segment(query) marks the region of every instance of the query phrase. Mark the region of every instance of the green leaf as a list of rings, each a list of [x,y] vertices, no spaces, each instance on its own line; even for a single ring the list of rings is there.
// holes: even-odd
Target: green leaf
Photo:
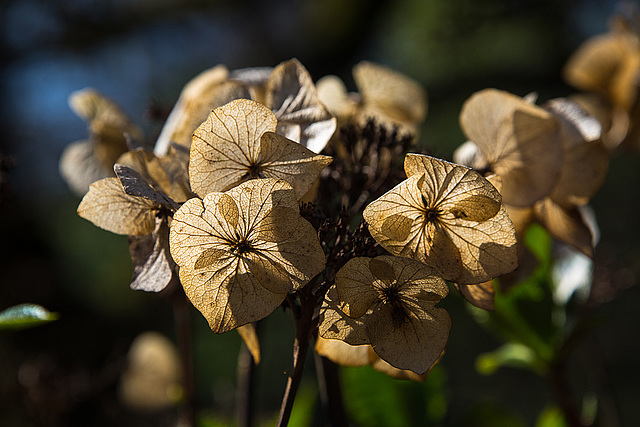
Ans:
[[[566,422],[562,412],[559,408],[555,406],[551,406],[544,409],[538,418],[536,422],[535,427],[565,427],[567,426]]]
[[[536,372],[540,372],[544,371],[545,365],[537,356],[535,352],[530,347],[517,343],[507,343],[492,352],[479,355],[476,360],[476,370],[480,373],[486,375],[491,375],[499,368],[504,366],[529,368]]]
[[[22,304],[5,309],[5,310],[0,313],[0,330],[9,329],[18,330],[36,326],[54,321],[59,317],[57,313],[53,313],[38,305],[34,304]]]

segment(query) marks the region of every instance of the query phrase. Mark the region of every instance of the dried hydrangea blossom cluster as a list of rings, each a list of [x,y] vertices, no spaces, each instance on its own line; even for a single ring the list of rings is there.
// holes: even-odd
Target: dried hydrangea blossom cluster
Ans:
[[[437,305],[448,293],[447,280],[473,305],[493,309],[494,279],[513,272],[525,255],[520,242],[529,223],[539,221],[556,237],[590,256],[593,252],[593,232],[581,211],[603,182],[617,124],[605,121],[583,98],[551,100],[539,108],[533,95],[523,98],[491,88],[469,97],[460,114],[460,125],[469,140],[454,153],[455,163],[420,154],[407,154],[427,113],[426,95],[418,83],[385,67],[364,61],[353,68],[359,93],[350,93],[336,76],[323,77],[315,85],[305,67],[294,58],[277,66],[230,71],[222,65],[203,72],[186,85],[168,118],[153,151],[133,145],[142,138],[137,127],[112,103],[93,90],[73,94],[70,104],[89,124],[91,140],[70,146],[61,159],[61,173],[80,194],[92,182],[78,209],[78,214],[104,229],[129,236],[135,276],[131,288],[157,292],[179,281],[191,303],[203,314],[216,334],[239,328],[257,360],[260,352],[251,325],[283,305],[298,313],[307,311],[316,351],[337,363],[355,366],[369,365],[394,377],[420,380],[444,353],[451,325],[448,313]],[[578,58],[569,62],[567,74],[574,77],[592,61]],[[614,90],[610,102],[624,108],[629,104],[616,99]],[[115,177],[106,172],[113,165]]]

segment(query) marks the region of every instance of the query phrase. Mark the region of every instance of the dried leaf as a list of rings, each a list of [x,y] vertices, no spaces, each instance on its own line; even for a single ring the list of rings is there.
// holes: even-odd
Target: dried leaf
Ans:
[[[463,284],[473,284],[480,283],[511,271],[517,266],[515,231],[501,203],[500,194],[487,180],[471,169],[427,156],[408,154],[405,160],[405,170],[409,178],[369,205],[363,214],[372,236],[386,249],[393,254],[414,258],[433,267],[448,280]]]
[[[190,199],[175,213],[170,232],[171,255],[180,267],[180,279],[188,297],[208,321],[214,332],[221,333],[265,317],[281,304],[288,292],[301,288],[324,268],[325,258],[313,227],[301,217],[293,189],[286,181],[271,179],[248,181],[224,193],[212,192],[203,199]]]
[[[191,152],[189,170],[192,189],[201,196],[213,191],[225,191],[249,179],[258,178],[285,178],[293,187],[298,198],[302,198],[311,187],[323,168],[331,162],[331,157],[317,155],[300,145],[274,133],[277,121],[275,115],[263,105],[249,100],[236,100],[213,111],[207,120],[196,130]]]
[[[278,122],[276,132],[302,145],[315,153],[320,153],[336,130],[336,120],[319,100],[317,92],[309,73],[299,61],[294,58],[279,65],[274,69],[267,84],[266,104],[276,115]]]
[[[260,345],[258,337],[256,330],[255,324],[250,323],[245,325],[241,326],[236,329],[246,345],[250,352],[256,365],[260,363],[261,357],[260,349]]]
[[[160,208],[159,204],[148,199],[129,195],[124,190],[118,178],[106,178],[91,184],[88,192],[81,201],[77,211],[79,215],[99,227],[117,234],[140,236],[149,234],[154,230],[156,214]]]
[[[464,132],[477,146],[488,163],[488,167],[502,179],[503,187],[501,192],[505,203],[517,206],[530,206],[536,201],[549,194],[559,175],[563,156],[563,150],[558,122],[550,113],[511,94],[493,89],[488,89],[476,93],[466,101],[460,114],[460,123]]]

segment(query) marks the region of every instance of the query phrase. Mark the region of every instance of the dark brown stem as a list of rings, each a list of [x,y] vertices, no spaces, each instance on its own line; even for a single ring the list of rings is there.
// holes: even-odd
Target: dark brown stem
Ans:
[[[277,425],[280,427],[288,424],[296,394],[301,380],[314,322],[313,315],[317,298],[312,294],[311,290],[312,286],[308,285],[297,293],[300,299],[300,308],[298,316],[293,309],[296,326],[296,335],[294,343],[293,360],[293,367],[288,378],[284,396],[282,402]]]
[[[195,426],[196,417],[194,383],[193,352],[190,313],[190,304],[179,283],[173,294],[173,298],[174,320],[179,350],[181,358],[183,377],[183,390],[184,396],[180,410],[180,417],[186,426]]]
[[[243,341],[238,358],[238,365],[237,369],[238,375],[238,389],[236,402],[237,404],[236,410],[237,422],[239,427],[251,427],[253,424],[254,388],[255,378],[255,363],[252,354],[247,346]]]
[[[315,362],[321,400],[326,411],[329,415],[331,425],[335,427],[344,427],[348,426],[348,420],[343,402],[342,391],[339,375],[339,368],[335,363],[328,359],[315,353]]]

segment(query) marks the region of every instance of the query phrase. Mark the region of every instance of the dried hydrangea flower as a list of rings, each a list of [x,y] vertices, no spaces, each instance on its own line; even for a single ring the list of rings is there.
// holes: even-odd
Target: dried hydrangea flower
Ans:
[[[161,192],[152,187],[138,172],[124,165],[117,164],[113,167],[118,178],[105,178],[92,184],[78,207],[78,214],[99,227],[117,234],[128,235],[130,240],[130,251],[134,266],[134,278],[131,288],[154,292],[164,289],[171,281],[175,264],[169,252],[168,229],[169,213],[178,208],[177,203]]]
[[[115,103],[94,89],[88,88],[72,93],[69,98],[69,105],[76,114],[87,122],[89,130],[89,139],[75,142],[66,147],[60,159],[59,167],[61,175],[75,193],[82,196],[87,192],[90,184],[100,179],[113,176],[113,166],[119,156],[128,149],[125,134],[129,134],[136,138],[141,138],[141,131]]]
[[[363,213],[372,236],[386,249],[393,254],[417,259],[436,269],[445,279],[464,285],[481,283],[514,270],[517,264],[515,230],[505,211],[500,194],[488,180],[469,168],[424,155],[407,154],[404,166],[408,178],[368,206]]]
[[[324,269],[325,258],[314,228],[300,216],[297,200],[292,187],[286,181],[274,179],[258,179],[248,181],[226,192],[211,192],[203,200],[194,198],[187,201],[175,214],[171,225],[170,240],[171,253],[180,267],[180,280],[189,299],[208,321],[214,332],[221,333],[266,317],[280,305],[288,293],[301,288]]]
[[[449,293],[445,280],[432,269],[417,261],[407,258],[382,255],[375,258],[356,257],[350,260],[336,274],[334,285],[329,289],[321,310],[319,334],[326,339],[339,339],[351,345],[370,344],[375,352],[384,360],[396,368],[409,370],[422,375],[438,360],[447,342],[450,326],[450,318],[445,309],[435,307],[437,303]]]
[[[321,172],[332,161],[331,157],[316,154],[299,144],[275,133],[277,122],[275,114],[262,104],[246,99],[238,99],[212,111],[208,118],[194,133],[190,156],[189,173],[192,190],[203,198],[207,193],[226,191],[247,180],[258,178],[279,178],[290,182],[299,200],[309,190]]]
[[[359,94],[348,94],[344,83],[336,76],[325,76],[317,82],[317,87],[320,98],[338,118],[341,122],[355,122],[363,126],[370,118],[390,129],[396,126],[400,128],[401,133],[407,132],[416,135],[427,114],[427,97],[426,93],[420,84],[414,80],[400,73],[382,65],[366,61],[363,61],[353,67],[353,75]]]
[[[276,133],[299,143],[314,153],[320,153],[334,134],[336,127],[336,120],[333,116],[320,101],[313,81],[307,70],[296,58],[283,62],[275,67],[266,85],[266,96],[265,105],[273,111],[278,121]]]
[[[552,114],[524,99],[503,91],[487,89],[473,94],[464,104],[460,114],[460,124],[465,134],[475,145],[479,153],[475,154],[473,165],[461,160],[454,154],[454,161],[468,165],[480,171],[490,171],[498,175],[502,181],[502,195],[504,203],[522,207],[531,205],[550,193],[558,178],[563,157],[563,151],[559,124]]]

